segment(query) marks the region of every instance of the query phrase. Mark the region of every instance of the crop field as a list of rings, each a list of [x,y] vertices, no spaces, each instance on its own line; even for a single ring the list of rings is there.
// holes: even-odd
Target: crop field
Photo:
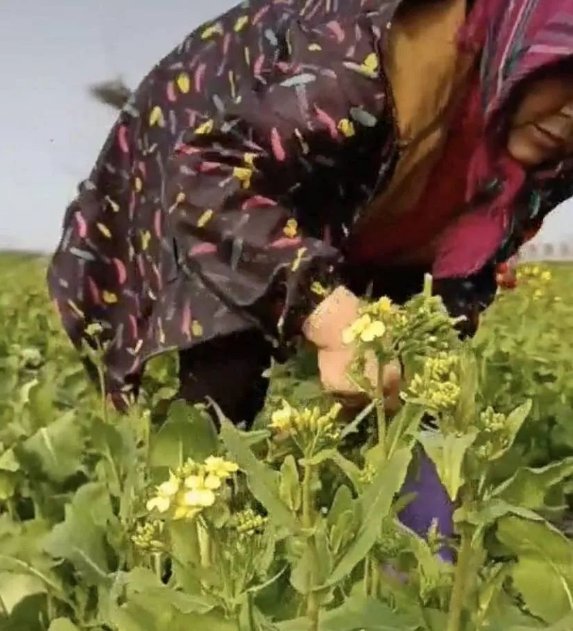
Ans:
[[[406,366],[401,408],[391,419],[385,414],[381,394],[364,384],[370,404],[352,414],[321,391],[313,351],[303,348],[288,364],[270,367],[271,384],[266,406],[249,432],[220,418],[217,429],[204,406],[191,407],[176,399],[176,357],[164,356],[150,362],[139,402],[124,416],[107,406],[60,327],[44,289],[45,259],[6,253],[0,259],[0,631],[525,631],[529,629],[573,631],[573,286],[568,265],[520,267],[518,289],[500,293],[473,340],[460,343],[440,302],[425,292],[401,307],[384,300],[364,305],[362,318],[347,335],[358,340],[359,360],[372,352],[384,363],[399,355]],[[444,541],[433,527],[423,539],[402,525],[396,516],[411,498],[400,493],[407,475],[414,475],[421,448],[431,458],[450,497],[457,503],[455,537]],[[95,341],[85,352],[97,364],[105,349]],[[438,552],[446,546],[455,552],[456,563],[443,562]]]

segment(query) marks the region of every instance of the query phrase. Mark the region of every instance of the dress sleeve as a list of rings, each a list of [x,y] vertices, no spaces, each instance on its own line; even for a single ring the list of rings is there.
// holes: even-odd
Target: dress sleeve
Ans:
[[[304,318],[323,297],[324,285],[336,285],[336,268],[341,256],[338,247],[348,232],[356,208],[369,193],[355,182],[375,182],[380,164],[375,158],[393,145],[394,126],[384,77],[380,68],[378,42],[367,21],[353,20],[334,29],[327,26],[304,28],[296,21],[285,35],[284,55],[258,70],[254,84],[218,102],[218,114],[212,118],[202,118],[184,133],[172,156],[167,171],[168,226],[177,245],[179,264],[186,275],[195,277],[231,309],[244,312],[282,339],[297,331]],[[352,46],[352,57],[341,51],[340,41]]]

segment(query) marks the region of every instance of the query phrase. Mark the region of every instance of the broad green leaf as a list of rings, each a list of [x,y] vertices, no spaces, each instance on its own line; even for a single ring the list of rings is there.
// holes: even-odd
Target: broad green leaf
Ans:
[[[246,475],[249,488],[257,500],[264,506],[275,525],[287,528],[292,533],[298,531],[299,527],[296,517],[281,499],[279,489],[279,474],[256,458],[248,445],[244,442],[241,432],[234,427],[232,423],[223,419],[221,429],[221,437],[229,453]]]
[[[349,511],[353,510],[354,501],[352,493],[348,487],[343,484],[338,487],[336,491],[329,511],[327,515],[327,523],[331,528],[336,523],[341,515]]]
[[[530,521],[508,516],[498,523],[497,538],[511,552],[517,556],[517,562],[512,571],[513,585],[521,594],[529,611],[551,624],[570,614],[573,609],[573,543],[558,531],[546,523]]]
[[[497,451],[491,458],[492,459],[499,458],[508,451],[514,443],[517,436],[532,408],[532,401],[528,400],[520,406],[512,411],[507,417],[506,424],[507,433],[508,433],[506,445]]]
[[[528,468],[520,468],[513,476],[494,491],[494,495],[511,504],[522,507],[537,510],[543,508],[547,493],[556,485],[573,476],[573,457],[536,469]]]
[[[417,433],[422,419],[424,415],[424,410],[421,406],[412,404],[407,402],[392,420],[388,427],[386,442],[386,450],[390,456],[401,444],[405,440],[411,441]]]
[[[348,576],[357,564],[364,559],[377,540],[384,517],[389,514],[395,494],[399,492],[404,482],[412,455],[409,449],[402,449],[396,451],[392,457],[380,467],[372,482],[359,498],[362,510],[361,515],[361,523],[356,537],[346,552],[338,562],[333,572],[324,586],[334,585]]]
[[[20,469],[20,465],[16,456],[13,449],[5,449],[0,456],[0,471],[8,472],[12,473],[16,472]]]
[[[176,401],[171,406],[168,419],[152,439],[150,453],[150,466],[155,467],[164,467],[174,469],[181,465],[189,458],[200,461],[217,452],[218,448],[218,439],[215,426],[208,412],[189,405],[182,401]]]
[[[419,440],[428,456],[435,465],[440,479],[452,501],[456,501],[460,489],[465,482],[463,471],[463,466],[466,453],[477,437],[477,433],[470,433],[459,436],[452,434],[443,434],[436,432],[420,432]]]
[[[298,471],[295,459],[291,454],[284,459],[280,471],[279,494],[281,499],[290,510],[296,513],[300,509],[302,492]]]
[[[46,475],[53,481],[61,482],[78,472],[82,467],[82,457],[85,449],[83,431],[74,413],[66,413],[46,427],[42,427],[19,447],[17,454],[20,461],[29,472]]]
[[[64,522],[57,524],[43,542],[44,548],[52,557],[69,561],[80,574],[87,585],[108,584],[110,569],[106,533],[113,515],[110,498],[104,485],[97,483],[88,483],[79,489],[66,509],[66,516]]]
[[[346,599],[343,605],[327,612],[321,616],[319,624],[319,631],[355,631],[359,629],[366,631],[416,631],[420,628],[419,624],[409,622],[407,618],[394,611],[386,604],[380,601],[362,596],[355,595]]]
[[[328,461],[332,462],[345,474],[356,490],[360,490],[363,485],[361,481],[361,470],[355,463],[343,456],[340,452],[335,449],[326,449],[319,452],[308,461],[309,465],[316,466]],[[302,460],[303,464],[307,463],[307,460]]]
[[[0,572],[0,601],[5,611],[9,614],[21,601],[30,596],[46,592],[46,585],[38,578],[27,573]]]
[[[290,578],[292,586],[300,593],[304,595],[308,594],[311,590],[312,586],[321,585],[327,580],[332,571],[333,562],[332,553],[330,548],[326,531],[326,524],[323,520],[319,519],[319,523],[315,527],[314,531],[313,544],[315,549],[313,550],[309,540],[302,556],[292,569]]]
[[[573,612],[552,625],[548,626],[532,621],[531,624],[515,626],[510,627],[508,631],[531,631],[531,629],[544,629],[544,631],[571,631],[573,628]],[[499,627],[499,631],[506,631],[506,628]]]
[[[455,522],[466,522],[472,524],[475,528],[473,539],[474,544],[477,545],[481,538],[485,530],[494,524],[500,519],[509,516],[514,516],[533,521],[543,521],[542,517],[529,509],[510,504],[498,498],[491,498],[473,506],[471,510],[458,509],[454,515]]]
[[[68,619],[66,618],[57,618],[52,621],[49,627],[48,631],[80,631],[79,628]]]

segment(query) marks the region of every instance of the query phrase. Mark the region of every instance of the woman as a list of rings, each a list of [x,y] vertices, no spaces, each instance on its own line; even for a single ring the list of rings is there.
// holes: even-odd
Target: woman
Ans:
[[[117,406],[126,405],[135,394],[146,359],[171,348],[181,351],[182,395],[194,402],[211,395],[233,421],[250,420],[262,403],[266,386],[260,372],[301,334],[317,346],[324,387],[345,396],[353,393],[344,375],[353,350],[342,345],[340,331],[355,317],[357,297],[372,285],[375,292],[401,301],[420,288],[424,271],[433,273],[436,289],[453,315],[467,315],[464,334],[474,331],[478,313],[491,302],[496,290],[496,266],[512,255],[552,208],[573,194],[567,158],[573,151],[573,21],[573,0],[252,0],[197,30],[152,70],[121,114],[92,173],[67,211],[63,237],[49,272],[50,289],[71,339],[79,345],[88,325],[97,321],[103,328],[107,390]],[[423,460],[421,490],[432,502],[413,501],[403,519],[422,534],[436,515],[445,534],[451,529],[451,510],[432,468]],[[326,299],[319,286],[334,290]]]

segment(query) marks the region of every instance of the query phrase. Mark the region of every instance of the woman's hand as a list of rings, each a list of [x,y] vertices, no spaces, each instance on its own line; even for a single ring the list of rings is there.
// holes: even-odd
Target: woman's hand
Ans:
[[[353,344],[347,345],[342,342],[343,333],[359,316],[359,299],[345,288],[339,287],[327,298],[319,306],[306,321],[303,327],[304,336],[317,347],[320,376],[324,389],[339,398],[346,407],[357,407],[364,404],[367,398],[364,392],[348,378],[348,374],[355,356],[356,348]],[[380,371],[378,363],[374,355],[366,356],[365,376],[375,390],[378,386],[378,380],[382,377],[382,386],[387,410],[391,412],[396,410],[400,404],[399,395],[402,375],[399,361],[391,362]]]

